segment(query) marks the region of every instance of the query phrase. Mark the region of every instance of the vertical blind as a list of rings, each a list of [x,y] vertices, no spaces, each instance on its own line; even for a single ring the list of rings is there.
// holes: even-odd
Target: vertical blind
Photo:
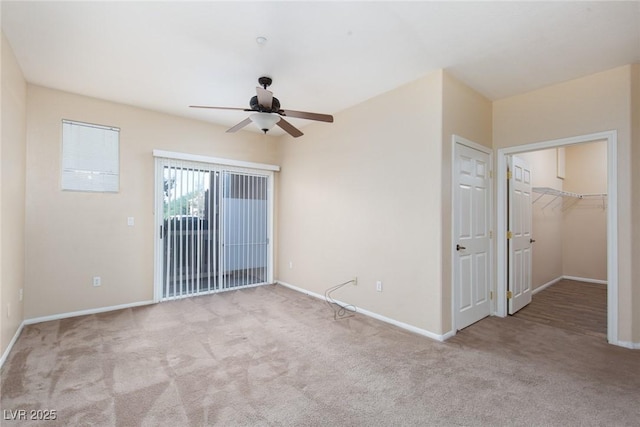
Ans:
[[[270,250],[270,174],[244,170],[228,170],[214,165],[162,158],[157,160],[162,177],[162,223],[160,227],[162,278],[162,299],[176,298],[269,283],[271,269]]]

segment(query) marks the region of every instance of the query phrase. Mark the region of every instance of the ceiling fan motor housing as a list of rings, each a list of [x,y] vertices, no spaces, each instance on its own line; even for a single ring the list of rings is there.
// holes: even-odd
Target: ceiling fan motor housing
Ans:
[[[277,113],[280,109],[280,103],[277,98],[273,97],[271,108],[267,108],[259,104],[257,96],[253,96],[250,100],[250,106],[251,110],[255,111],[271,113]]]

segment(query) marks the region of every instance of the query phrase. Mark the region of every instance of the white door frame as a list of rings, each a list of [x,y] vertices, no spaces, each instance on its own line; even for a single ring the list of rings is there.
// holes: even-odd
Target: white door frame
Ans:
[[[617,168],[617,131],[613,130],[596,133],[504,148],[497,150],[497,212],[496,217],[497,259],[496,310],[494,314],[501,317],[507,317],[507,266],[506,262],[507,246],[506,242],[507,220],[507,176],[506,157],[515,154],[602,140],[607,140],[607,189],[608,193],[607,226],[607,342],[618,345],[618,258],[617,243],[618,239]]]
[[[479,151],[489,155],[490,182],[489,189],[489,224],[493,224],[494,213],[493,196],[493,179],[491,178],[493,173],[493,150],[490,148],[466,139],[454,134],[452,137],[451,154],[452,162],[455,162],[455,147],[457,143]],[[452,314],[453,336],[458,332],[456,316],[457,312],[456,304],[457,292],[457,287],[455,282],[456,254],[455,244],[456,240],[454,223],[451,228],[451,273],[452,295],[451,302]],[[451,167],[451,184],[452,192],[451,203],[452,221],[455,221],[456,197],[455,199],[457,178],[455,173],[456,167]],[[493,283],[493,278],[495,277],[493,268],[494,264],[494,246],[491,241],[489,252],[490,259],[489,262],[489,283]],[[495,298],[491,298],[490,313],[496,312],[495,302]]]

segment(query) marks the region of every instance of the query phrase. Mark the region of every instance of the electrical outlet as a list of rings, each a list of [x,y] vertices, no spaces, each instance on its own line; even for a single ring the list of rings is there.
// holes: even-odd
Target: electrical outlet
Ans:
[[[289,269],[293,269],[293,262],[291,261],[289,261]]]
[[[135,222],[134,217],[127,217],[127,225],[130,226],[134,226],[135,224]]]
[[[358,282],[357,276],[354,276],[352,280],[353,285],[356,286],[357,286]]]
[[[19,291],[19,301],[22,301],[23,299],[23,288],[20,288]]]
[[[382,281],[376,281],[376,288],[377,292],[382,292]]]
[[[7,314],[7,318],[10,318],[10,305],[8,302],[7,306],[7,310],[6,312]]]
[[[96,287],[101,286],[101,277],[97,276],[94,276],[93,279],[93,286]]]

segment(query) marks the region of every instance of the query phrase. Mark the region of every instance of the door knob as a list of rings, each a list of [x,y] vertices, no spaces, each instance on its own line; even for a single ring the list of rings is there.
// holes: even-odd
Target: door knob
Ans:
[[[530,239],[530,243],[532,243],[536,242],[536,240],[531,238]]]
[[[458,244],[456,246],[456,250],[458,251],[466,249],[467,248]]]

